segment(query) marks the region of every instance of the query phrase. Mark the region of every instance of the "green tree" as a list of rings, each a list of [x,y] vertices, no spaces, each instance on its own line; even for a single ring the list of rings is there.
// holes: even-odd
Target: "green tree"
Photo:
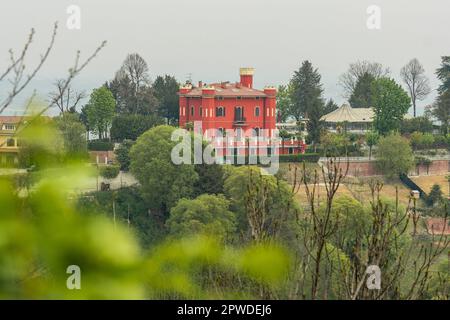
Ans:
[[[414,150],[420,149],[422,146],[423,134],[422,132],[414,131],[410,136],[410,142]]]
[[[158,108],[158,100],[152,87],[150,81],[148,63],[139,54],[134,53],[132,54],[128,54],[121,67],[116,74],[114,79],[105,85],[111,90],[117,102],[117,112],[121,114],[138,114],[147,115],[155,113]]]
[[[87,150],[86,127],[80,122],[78,114],[74,113],[65,112],[55,119],[57,128],[61,133],[64,140],[64,149],[66,156],[71,159],[83,159],[87,157]]]
[[[324,115],[332,112],[338,109],[339,107],[334,101],[334,100],[330,98],[325,105],[323,112]]]
[[[291,101],[292,93],[292,86],[290,85],[281,85],[278,87],[277,96],[277,107],[278,117],[277,121],[280,122],[286,122],[288,118],[291,114],[290,113],[292,109],[292,99]]]
[[[152,115],[128,114],[120,114],[113,117],[110,133],[111,131],[111,138],[115,141],[122,141],[126,139],[131,140],[137,140],[138,137],[148,130],[158,125],[163,124],[163,120],[158,116],[154,114]]]
[[[320,120],[323,115],[324,115],[323,108],[323,103],[318,101],[317,103],[317,107],[311,110],[308,116],[307,129],[308,134],[307,139],[308,143],[310,143],[315,144],[320,142],[320,138],[322,130],[323,130],[323,121]]]
[[[130,153],[131,165],[131,171],[141,185],[142,195],[154,213],[163,218],[176,203],[180,198],[188,198],[193,195],[194,189],[194,185],[198,179],[198,175],[195,171],[194,166],[186,164],[176,165],[171,161],[171,153],[174,146],[179,143],[170,140],[172,133],[176,128],[164,125],[153,128],[141,135],[131,149]]]
[[[236,168],[231,167],[226,177],[224,186],[225,194],[231,201],[231,210],[237,214],[238,232],[242,233],[247,240],[252,239],[256,241],[269,238],[280,237],[285,239],[291,237],[292,228],[294,221],[295,213],[299,206],[294,201],[291,187],[284,181],[279,181],[273,176],[261,174],[261,169],[257,167],[246,166]]]
[[[89,128],[98,135],[100,139],[107,137],[108,133],[110,127],[115,113],[115,109],[116,103],[114,98],[110,90],[103,86],[103,87],[94,90],[91,95],[88,104],[84,108],[86,109],[87,119],[89,124]]]
[[[432,133],[433,129],[433,124],[431,120],[427,117],[425,116],[420,116],[410,119],[403,119],[400,125],[400,133],[403,134],[410,134],[416,131],[418,131],[424,133]]]
[[[441,127],[441,131],[443,135],[450,133],[449,129],[450,123],[450,90],[447,90],[439,95],[436,100],[433,104],[431,108],[431,113],[433,117],[440,121]]]
[[[350,144],[350,138],[345,134],[326,132],[322,134],[320,141],[322,146],[324,150],[324,156],[346,156],[347,150]]]
[[[403,88],[392,79],[385,78],[381,78],[373,82],[372,89],[375,118],[374,124],[377,131],[383,134],[387,134],[389,131],[399,129],[402,120],[410,107],[410,98]]]
[[[292,87],[291,98],[292,104],[290,113],[299,121],[303,115],[308,121],[308,140],[317,143],[319,142],[322,123],[320,120],[324,113],[324,102],[322,96],[323,90],[321,82],[321,77],[317,69],[314,69],[312,65],[309,61],[304,61],[298,71],[295,71],[290,84]]]
[[[334,235],[333,243],[341,249],[348,255],[354,259],[354,247],[361,245],[360,240],[360,235],[368,233],[370,230],[369,226],[370,224],[370,216],[361,203],[352,197],[346,196],[345,195],[336,198],[332,205],[332,210],[333,214],[332,218],[335,222],[340,231]]]
[[[349,100],[350,105],[354,108],[366,108],[373,107],[372,88],[373,82],[377,79],[371,74],[366,72],[358,78],[355,86]]]
[[[194,194],[198,196],[202,194],[219,194],[223,193],[224,177],[223,166],[218,164],[206,164],[204,163],[195,165],[195,170],[199,178],[194,185]]]
[[[134,141],[130,140],[124,140],[115,151],[117,161],[118,161],[120,165],[120,169],[124,171],[128,171],[130,166],[130,155],[129,155],[131,148],[134,144]]]
[[[445,92],[450,90],[450,56],[445,56],[441,57],[442,61],[441,62],[441,66],[437,69],[436,74],[438,78],[442,83],[438,89],[439,93],[442,94]]]
[[[172,124],[174,125],[178,124],[179,114],[179,99],[178,94],[179,88],[179,84],[174,77],[169,75],[165,75],[164,77],[160,76],[157,77],[153,84],[154,93],[159,102],[158,111],[159,115],[167,120],[168,124]]]
[[[448,262],[446,259],[442,259],[439,263],[436,264],[434,272],[432,272],[430,281],[429,282],[429,286],[427,291],[428,295],[427,298],[434,300],[441,300],[446,301],[450,300],[450,269],[448,266]]]
[[[120,167],[118,166],[103,166],[105,167],[101,167],[100,174],[103,178],[110,180],[114,179],[119,175],[120,171]]]
[[[344,91],[344,97],[349,99],[354,91],[359,79],[360,79],[366,74],[370,74],[373,78],[377,79],[388,76],[390,72],[389,68],[383,67],[380,63],[364,60],[351,63],[348,69],[345,73],[340,76],[339,80],[339,84],[343,87]]]
[[[426,133],[418,132],[417,131],[412,133],[410,137],[411,145],[412,145],[414,149],[425,149],[430,148],[434,145],[435,140],[434,136],[430,133]]]
[[[209,195],[205,194],[193,199],[180,199],[176,205],[170,212],[170,216],[166,222],[169,232],[172,236],[177,238],[199,234],[214,236],[222,240],[228,240],[233,237],[236,227],[235,215],[229,210],[230,202],[222,195]]]
[[[397,133],[392,133],[379,139],[378,146],[376,155],[377,159],[377,165],[379,170],[391,178],[399,174],[407,174],[410,169],[414,166],[414,156],[408,140]]]
[[[440,186],[441,185],[435,184],[432,187],[432,188],[426,199],[427,205],[431,207],[432,206],[437,205],[442,203],[444,199],[443,197],[443,193]]]
[[[379,135],[378,132],[374,131],[369,131],[366,135],[366,143],[369,148],[369,160],[371,159],[373,146],[374,146],[378,143],[379,139]]]

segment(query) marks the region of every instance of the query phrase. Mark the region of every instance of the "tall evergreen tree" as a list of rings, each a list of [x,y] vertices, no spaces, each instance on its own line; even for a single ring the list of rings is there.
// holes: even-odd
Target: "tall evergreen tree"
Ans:
[[[442,83],[439,88],[438,90],[440,94],[450,90],[450,56],[444,56],[440,59],[442,59],[441,66],[437,69],[436,74],[438,78]]]
[[[325,105],[323,113],[326,114],[330,113],[334,111],[340,107],[334,102],[335,101],[331,98],[330,98]]]
[[[349,100],[350,105],[354,108],[366,108],[373,107],[371,87],[372,83],[377,79],[371,74],[367,72],[358,78],[358,79]]]
[[[441,125],[441,131],[444,135],[449,133],[450,117],[450,89],[440,94],[437,98],[435,102],[432,106],[431,112],[432,116],[440,121]]]
[[[449,133],[450,115],[450,56],[443,56],[442,59],[441,66],[437,69],[436,74],[438,78],[442,83],[438,89],[439,95],[436,100],[431,107],[431,112],[432,116],[441,122],[441,130],[443,134]]]
[[[158,76],[153,84],[154,93],[159,102],[158,112],[160,116],[166,119],[169,124],[177,124],[179,117],[179,100],[178,95],[179,85],[177,81],[174,77],[169,75],[163,76]]]
[[[302,63],[302,65],[299,70],[295,72],[290,84],[292,86],[291,97],[292,102],[290,114],[291,114],[298,120],[300,120],[302,116],[309,119],[307,128],[309,141],[316,143],[318,142],[320,137],[321,123],[320,119],[324,113],[324,102],[322,96],[323,90],[321,82],[321,77],[317,69],[314,69],[311,63],[307,60]]]

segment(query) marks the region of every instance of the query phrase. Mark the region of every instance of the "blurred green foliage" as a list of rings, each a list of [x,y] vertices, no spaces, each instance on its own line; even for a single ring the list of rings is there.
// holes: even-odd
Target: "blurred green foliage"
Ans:
[[[92,195],[79,193],[92,171],[82,162],[74,162],[55,165],[47,160],[60,155],[60,149],[55,147],[61,140],[60,133],[51,125],[37,125],[38,121],[25,129],[28,145],[40,148],[34,157],[42,170],[25,174],[19,178],[8,176],[0,178],[0,299],[122,299],[171,298],[206,298],[232,296],[234,291],[222,292],[220,296],[198,278],[198,273],[211,268],[229,274],[239,275],[266,286],[278,285],[288,267],[289,260],[285,250],[274,245],[235,248],[223,245],[212,237],[199,234],[186,239],[164,241],[146,250],[137,242],[134,225],[141,225],[136,215],[129,216],[128,202],[139,196],[136,191],[123,190]],[[67,283],[70,274],[66,269],[73,265],[79,266],[81,273],[81,290],[68,290]],[[112,219],[110,210],[101,215],[97,211],[99,202],[114,204],[117,219]],[[142,217],[148,213],[142,208],[135,207]],[[127,221],[132,221],[133,228],[127,227]],[[251,262],[253,256],[259,263]],[[102,200],[100,194],[108,195]],[[269,261],[273,266],[267,268]]]

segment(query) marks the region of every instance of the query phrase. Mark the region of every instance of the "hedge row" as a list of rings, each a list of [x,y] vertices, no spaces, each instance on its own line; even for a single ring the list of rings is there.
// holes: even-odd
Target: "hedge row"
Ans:
[[[278,158],[280,163],[305,162],[308,162],[315,163],[319,161],[320,155],[315,153],[308,153],[306,154],[297,154],[279,155]],[[229,160],[233,163],[230,164],[240,165],[245,164],[249,164],[249,157],[247,156],[235,156],[231,157],[225,157],[224,159],[225,161]],[[258,159],[257,163],[260,164],[259,159]]]
[[[279,156],[280,162],[310,162],[315,163],[319,161],[320,155],[316,153],[307,153],[303,154],[297,154],[281,155]]]
[[[111,151],[114,149],[114,145],[112,142],[105,140],[93,140],[88,142],[88,150],[93,151]]]
[[[311,146],[306,149],[306,152],[314,152],[314,149],[317,154],[318,154],[324,157],[335,157],[356,156],[363,156],[364,154],[358,145],[349,145],[345,147],[336,147],[325,149],[321,146],[315,148]]]

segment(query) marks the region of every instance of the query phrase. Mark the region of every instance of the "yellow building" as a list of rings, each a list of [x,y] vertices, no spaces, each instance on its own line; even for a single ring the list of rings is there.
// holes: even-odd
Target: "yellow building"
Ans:
[[[17,139],[15,135],[16,130],[22,119],[22,117],[16,116],[0,116],[0,167],[8,167],[16,165],[18,162],[18,146]]]

